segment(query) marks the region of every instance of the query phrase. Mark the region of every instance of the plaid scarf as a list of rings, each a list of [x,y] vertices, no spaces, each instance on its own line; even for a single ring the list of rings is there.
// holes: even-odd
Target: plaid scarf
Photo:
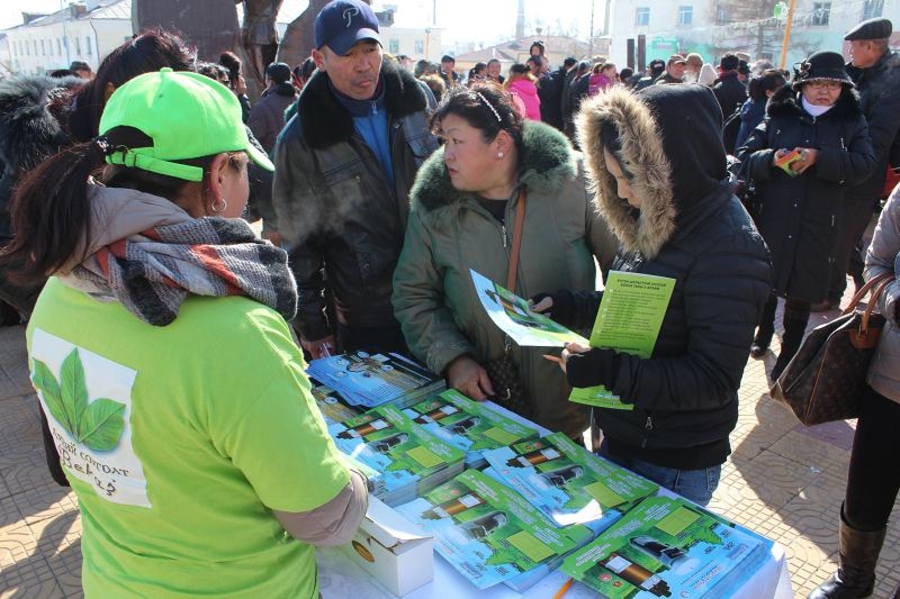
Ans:
[[[272,308],[289,321],[295,316],[297,305],[296,284],[287,263],[287,252],[259,238],[244,220],[212,217],[186,220],[175,224],[160,225],[103,246],[61,278],[68,284],[104,301],[117,301],[143,321],[154,326],[168,326],[177,316],[181,305],[189,294],[218,297],[233,295],[244,295]]]

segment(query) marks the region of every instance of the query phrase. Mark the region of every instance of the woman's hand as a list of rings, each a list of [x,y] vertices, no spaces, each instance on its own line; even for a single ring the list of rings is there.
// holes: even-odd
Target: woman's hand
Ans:
[[[449,385],[474,400],[483,401],[495,395],[495,393],[486,370],[468,355],[462,355],[453,360],[447,368],[446,373]]]
[[[301,346],[310,355],[310,359],[313,360],[334,355],[336,343],[334,335],[330,335],[321,339],[313,341],[308,341],[301,339]]]
[[[801,174],[816,163],[819,151],[817,149],[807,148],[794,148],[801,153],[801,158],[790,164],[790,168],[796,173]]]
[[[560,358],[560,368],[565,372],[567,372],[566,367],[570,357],[575,354],[581,354],[589,352],[592,348],[573,342],[565,345],[565,348],[562,352]]]

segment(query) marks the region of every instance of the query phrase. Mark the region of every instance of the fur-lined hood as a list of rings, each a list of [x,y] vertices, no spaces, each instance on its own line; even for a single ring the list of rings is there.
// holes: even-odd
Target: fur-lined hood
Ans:
[[[66,118],[65,113],[69,110],[74,92],[84,84],[84,80],[76,77],[57,79],[44,76],[17,76],[0,81],[0,159],[8,172],[19,172],[33,168],[45,159],[71,144],[65,125],[59,121]]]
[[[808,119],[812,118],[802,107],[800,96],[800,92],[793,90],[790,85],[783,87],[774,94],[767,104],[765,113],[771,118],[788,117],[804,117]],[[855,89],[845,87],[833,108],[823,115],[835,118],[856,118],[862,114],[862,106],[859,94]]]
[[[637,93],[616,86],[586,101],[577,118],[578,140],[585,153],[588,173],[591,179],[597,207],[627,252],[638,251],[649,259],[654,258],[675,233],[684,215],[695,205],[712,195],[718,195],[727,179],[725,153],[721,138],[722,114],[712,90],[699,84],[651,86]],[[609,123],[618,131],[621,148],[619,159],[625,170],[631,174],[630,188],[643,201],[639,213],[618,196],[616,179],[606,170],[601,133]]]
[[[562,187],[564,178],[574,177],[578,170],[576,154],[567,138],[554,128],[536,121],[524,121],[522,132],[523,149],[519,159],[519,183],[527,187],[531,195],[539,196],[557,191]],[[445,148],[441,147],[433,153],[420,169],[410,195],[415,209],[421,208],[430,213],[441,207],[460,204],[473,195],[454,189],[443,160]]]
[[[341,104],[329,87],[328,74],[317,70],[302,91],[298,99],[298,117],[305,140],[313,149],[321,150],[350,139],[355,132],[352,116]],[[385,60],[382,65],[381,76],[385,91],[385,107],[391,118],[398,119],[427,109],[427,102],[425,96],[416,79],[406,71]]]

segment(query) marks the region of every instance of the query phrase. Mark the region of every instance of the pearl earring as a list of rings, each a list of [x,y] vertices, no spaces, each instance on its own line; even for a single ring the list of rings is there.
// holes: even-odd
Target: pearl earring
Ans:
[[[497,153],[497,158],[502,158],[504,157],[504,153],[502,151]]]

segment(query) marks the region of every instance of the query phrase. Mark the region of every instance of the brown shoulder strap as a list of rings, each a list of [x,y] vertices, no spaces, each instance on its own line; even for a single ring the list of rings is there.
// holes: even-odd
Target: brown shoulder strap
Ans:
[[[519,192],[518,201],[516,211],[511,250],[507,275],[506,288],[510,291],[515,293],[516,276],[521,244],[521,240],[525,214],[527,195],[525,187],[523,185]]]

